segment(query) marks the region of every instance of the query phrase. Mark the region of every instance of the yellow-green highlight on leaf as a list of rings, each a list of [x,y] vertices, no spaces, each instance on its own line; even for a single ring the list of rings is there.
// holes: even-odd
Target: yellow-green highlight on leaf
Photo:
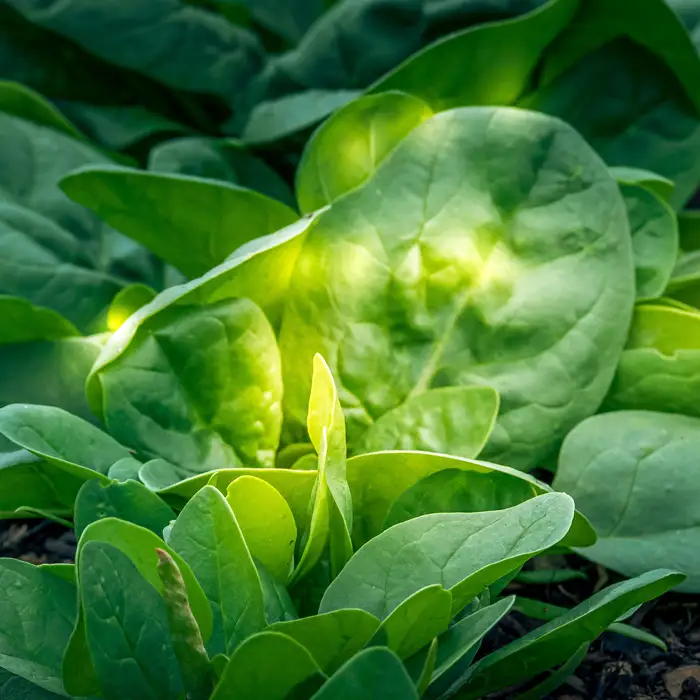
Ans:
[[[293,569],[294,553],[297,535],[297,529],[292,511],[283,496],[271,485],[263,479],[245,475],[228,484],[226,499],[233,511],[251,555],[262,563],[265,568],[282,583],[286,582]]]

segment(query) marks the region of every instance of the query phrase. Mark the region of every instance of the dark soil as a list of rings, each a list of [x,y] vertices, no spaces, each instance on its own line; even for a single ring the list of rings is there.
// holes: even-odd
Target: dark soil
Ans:
[[[666,642],[668,651],[612,633],[606,633],[592,645],[583,663],[560,689],[549,697],[553,700],[700,700],[700,597],[670,594],[639,609],[626,623],[653,633]],[[76,543],[73,532],[56,523],[40,520],[0,521],[0,556],[18,558],[37,564],[73,561]],[[573,607],[603,587],[619,580],[615,575],[579,557],[573,556],[558,557],[557,563],[586,573],[586,580],[578,579],[559,584],[524,585],[514,581],[506,591],[564,607]],[[503,646],[540,624],[516,612],[509,615],[485,640],[483,652]],[[517,697],[519,688],[492,696],[493,700],[511,700]]]

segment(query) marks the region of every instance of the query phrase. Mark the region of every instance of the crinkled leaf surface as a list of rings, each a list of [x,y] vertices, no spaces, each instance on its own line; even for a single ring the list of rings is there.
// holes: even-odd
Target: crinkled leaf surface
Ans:
[[[477,513],[441,514],[426,515],[397,525],[380,534],[360,549],[328,588],[321,603],[320,612],[326,612],[345,607],[356,607],[366,610],[383,620],[406,599],[424,587],[438,583],[452,592],[454,615],[488,585],[517,568],[529,558],[559,542],[568,532],[574,513],[573,501],[563,494],[549,493],[506,510]]]
[[[645,411],[620,411],[592,417],[580,424],[566,439],[561,451],[554,487],[570,494],[595,527],[599,536],[597,543],[580,551],[582,555],[627,576],[638,575],[652,568],[671,568],[685,573],[688,577],[679,590],[700,593],[700,551],[697,544],[700,533],[700,516],[697,505],[700,494],[700,467],[696,457],[700,444],[700,418]]]
[[[385,412],[430,388],[478,383],[494,386],[501,395],[501,415],[485,455],[518,467],[533,467],[575,424],[595,410],[608,389],[623,343],[634,294],[631,248],[624,204],[616,184],[602,163],[570,127],[542,115],[512,109],[468,108],[438,114],[412,131],[366,183],[321,214],[310,229],[293,273],[280,335],[285,381],[285,402],[290,420],[304,424],[313,354],[321,351],[332,369],[347,420],[350,445]]]

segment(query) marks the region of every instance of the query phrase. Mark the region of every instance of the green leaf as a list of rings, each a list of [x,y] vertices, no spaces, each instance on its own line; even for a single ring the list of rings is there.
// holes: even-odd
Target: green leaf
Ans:
[[[396,524],[423,515],[431,513],[478,512],[503,509],[517,505],[539,494],[534,486],[525,480],[513,479],[510,475],[497,471],[485,473],[455,469],[446,469],[427,476],[406,491],[394,501],[381,528],[384,530]]]
[[[569,126],[540,114],[501,108],[468,108],[439,113],[413,130],[364,185],[343,197],[316,218],[294,268],[279,338],[284,370],[286,416],[290,424],[304,425],[313,354],[321,352],[329,361],[347,419],[348,439],[351,446],[381,415],[431,388],[479,384],[490,385],[501,394],[501,415],[483,456],[527,469],[546,456],[575,424],[597,409],[607,390],[624,342],[634,296],[631,244],[624,204],[617,185],[601,161]]]
[[[226,499],[234,514],[251,555],[262,563],[266,570],[282,583],[286,582],[293,569],[294,553],[297,535],[297,529],[291,509],[282,495],[271,485],[262,479],[247,475],[234,480],[228,487]]]
[[[298,619],[298,614],[293,602],[285,586],[277,579],[269,573],[261,563],[257,560],[256,565],[262,588],[265,611],[265,618],[268,625],[272,625],[278,622],[284,622]]]
[[[149,154],[148,169],[155,172],[170,173],[226,182],[256,191],[290,206],[295,207],[294,198],[289,187],[283,179],[261,159],[254,156],[238,141],[233,139],[207,139],[199,137],[190,137],[169,140],[155,146]]]
[[[438,583],[419,590],[399,604],[382,622],[376,636],[377,643],[386,646],[402,659],[406,659],[416,653],[448,628],[452,615],[452,595]]]
[[[110,466],[119,460],[130,456],[129,451],[108,435],[82,419],[56,407],[21,404],[14,404],[0,408],[0,433],[20,447],[26,449],[39,457],[72,474],[87,479],[106,475]]]
[[[271,625],[268,630],[282,633],[292,638],[307,649],[324,673],[331,674],[362,650],[369,642],[379,628],[380,623],[378,619],[363,610],[347,608],[326,613]]]
[[[2,558],[0,562],[0,577],[2,581],[2,597],[0,601],[0,617],[3,621],[0,639],[0,667],[26,679],[46,690],[61,695],[65,695],[61,678],[61,661],[64,648],[69,639],[76,615],[76,597],[75,586],[44,569],[19,560]]]
[[[292,468],[301,458],[310,455],[317,458],[314,448],[312,444],[304,442],[305,443],[293,443],[284,447],[278,452],[275,465],[277,468],[284,469]]]
[[[80,537],[85,528],[91,523],[107,517],[113,517],[133,523],[149,530],[161,537],[164,529],[175,517],[175,513],[155,494],[138,481],[127,481],[123,483],[113,483],[105,484],[97,479],[84,483],[75,501],[75,521],[74,525],[76,537]]]
[[[194,615],[205,639],[209,638],[212,633],[212,612],[203,588],[188,564],[174,549],[171,545],[166,545],[163,539],[149,530],[132,523],[112,517],[99,520],[87,526],[83,532],[78,544],[77,559],[79,564],[83,547],[89,542],[101,542],[112,546],[124,553],[137,568],[141,576],[159,592],[163,592],[162,583],[157,571],[158,559],[156,549],[162,549],[168,552],[175,560],[183,576]]]
[[[687,578],[680,588],[688,592],[700,592],[700,560],[696,544],[700,531],[700,515],[694,505],[700,497],[700,486],[696,477],[696,453],[700,446],[700,419],[662,413],[638,411],[621,411],[592,417],[578,426],[564,441],[554,486],[574,497],[578,506],[591,520],[599,535],[597,543],[580,551],[582,555],[628,576],[638,575],[652,568],[673,568],[685,573]]]
[[[700,417],[700,406],[697,400],[696,386],[700,387],[700,313],[654,304],[648,304],[636,308],[626,348],[622,355],[615,377],[605,404],[607,410],[637,409],[685,414]]]
[[[245,85],[250,74],[262,66],[262,50],[254,36],[245,30],[230,23],[223,17],[204,9],[168,0],[150,8],[148,13],[137,0],[124,3],[119,0],[112,0],[102,5],[98,14],[93,13],[89,2],[74,0],[69,3],[45,3],[32,0],[9,0],[8,4],[33,23],[69,38],[92,54],[118,66],[142,73],[173,88],[216,95],[227,101],[231,99],[232,86]],[[210,51],[200,51],[201,46],[210,46]]]
[[[258,146],[282,140],[298,132],[313,126],[337,109],[357,98],[361,93],[356,90],[328,90],[310,89],[299,93],[291,94],[261,102],[255,105],[242,132],[241,139],[245,145]]]
[[[89,542],[82,549],[79,560],[80,594],[85,616],[85,625],[88,648],[104,697],[108,700],[115,700],[130,697],[148,700],[177,700],[183,686],[171,640],[164,602],[160,595],[140,574],[136,567],[123,552],[106,543]]]
[[[573,501],[567,495],[550,493],[505,510],[480,513],[438,514],[426,515],[397,525],[380,534],[360,549],[328,588],[321,603],[320,612],[326,612],[344,607],[355,607],[366,610],[383,620],[406,599],[422,588],[438,582],[452,593],[454,615],[487,586],[520,566],[530,558],[558,543],[568,532],[574,513]]]
[[[547,678],[536,686],[525,692],[517,696],[516,700],[539,700],[544,697],[546,697],[560,686],[564,684],[570,676],[571,676],[587,655],[590,644],[584,643],[571,657]]]
[[[1,80],[0,85],[0,111],[40,125],[48,127],[81,141],[86,141],[85,137],[51,103],[34,90],[17,82]]]
[[[408,662],[406,664],[406,669],[411,677],[414,681],[419,697],[423,697],[428,689],[435,666],[438,648],[438,639],[437,637],[432,640],[424,657],[420,659],[421,665],[410,666]]]
[[[384,450],[411,450],[441,453],[468,458],[476,458],[485,445],[495,425],[499,407],[499,396],[495,390],[486,386],[465,386],[430,390],[407,399],[404,403],[382,415],[363,435],[355,449],[355,453],[376,452]]]
[[[503,488],[497,488],[494,495],[516,493],[525,494],[529,489],[532,497],[551,492],[551,487],[528,475],[504,466],[449,456],[419,452],[400,452],[396,451],[361,455],[348,460],[347,471],[355,512],[353,539],[358,548],[382,532],[393,505],[397,503],[395,512],[398,516],[400,505],[398,499],[423,480],[442,471],[460,470],[485,479],[473,483],[498,484]],[[595,542],[596,535],[590,524],[580,513],[576,512],[571,530],[566,539],[571,546],[587,546]],[[488,500],[479,501],[475,496],[472,506],[477,510],[491,509],[498,505],[488,495],[488,487],[486,493]],[[435,477],[441,482],[443,478],[449,482],[449,477]]]
[[[155,291],[146,285],[138,283],[124,288],[117,293],[113,299],[108,310],[107,317],[107,326],[110,331],[116,331],[126,320],[130,316],[140,308],[151,302],[156,295]]]
[[[631,608],[659,596],[675,586],[684,578],[681,574],[660,570],[608,587],[574,608],[565,615],[532,631],[511,644],[486,656],[473,667],[462,690],[454,697],[464,700],[481,698],[491,692],[519,683],[568,660],[585,643],[590,643],[621,615]]]
[[[133,458],[129,457],[114,463],[110,468],[108,472],[108,477],[113,480],[123,482],[131,480],[133,481],[137,481],[139,477],[139,471],[144,465],[139,461]]]
[[[154,173],[115,167],[92,167],[82,169],[61,179],[61,188],[72,199],[94,211],[102,220],[141,244],[190,277],[200,276],[222,262],[237,248],[248,241],[273,232],[295,221],[298,216],[289,207],[260,193],[228,183],[181,175]]]
[[[313,696],[313,700],[419,700],[415,687],[403,665],[394,653],[384,647],[375,647],[363,651],[356,655],[335,673],[324,685],[320,691]]]
[[[543,51],[571,20],[578,6],[577,0],[552,0],[545,5],[523,16],[469,28],[438,40],[413,55],[387,75],[382,77],[369,88],[372,93],[401,90],[420,98],[436,111],[467,105],[509,105],[516,101],[528,85]],[[472,79],[465,80],[464,65],[468,65]]]
[[[214,630],[207,648],[212,656],[218,653],[230,653],[249,636],[265,628],[265,611],[260,579],[238,524],[230,507],[221,493],[213,487],[205,485],[184,508],[173,525],[168,541],[170,546],[191,566],[202,586],[214,613]]]
[[[364,182],[377,168],[379,164],[410,131],[433,114],[428,106],[419,99],[404,93],[393,92],[363,97],[348,104],[338,110],[320,126],[306,145],[296,173],[296,191],[301,212],[310,212],[323,207]]]
[[[666,202],[672,196],[674,185],[673,181],[666,178],[653,172],[641,169],[621,166],[610,167],[610,172],[620,185],[635,186],[643,187],[659,197]]]
[[[521,571],[516,577],[516,581],[528,585],[549,585],[578,579],[585,580],[588,578],[584,572],[577,569],[555,568],[551,569],[538,569],[525,571]]]
[[[187,476],[228,465],[271,466],[278,445],[281,423],[281,402],[282,392],[280,358],[273,330],[263,312],[246,298],[202,306],[174,307],[159,317],[157,323],[144,330],[117,360],[92,373],[100,385],[100,403],[94,407],[113,436],[127,444],[145,459],[161,458],[183,468]]]
[[[183,683],[188,700],[208,700],[213,688],[213,673],[199,628],[191,610],[183,578],[175,560],[164,550],[158,549],[158,572],[163,585],[163,594],[174,651],[179,665]]]
[[[303,685],[310,690],[323,682],[324,677],[315,661],[304,647],[291,638],[277,632],[261,632],[244,641],[232,655],[210,700],[227,700],[234,697],[264,700],[285,700],[295,688]]]
[[[12,677],[0,687],[0,700],[58,700],[63,696],[52,693],[20,677]]]
[[[108,340],[87,381],[86,390],[91,407],[100,414],[103,400],[99,377],[102,372],[121,357],[133,344],[138,345],[151,333],[166,324],[168,319],[177,314],[173,307],[203,305],[237,297],[246,297],[263,309],[274,325],[279,317],[280,309],[299,250],[309,228],[314,222],[313,217],[301,220],[281,231],[242,247],[231,256],[228,261],[189,283],[168,289],[130,317]],[[163,314],[167,320],[160,320]]]
[[[649,190],[638,186],[621,186],[627,209],[631,232],[636,275],[637,298],[651,298],[661,296],[670,279],[678,256],[678,227],[675,213],[661,198]]]

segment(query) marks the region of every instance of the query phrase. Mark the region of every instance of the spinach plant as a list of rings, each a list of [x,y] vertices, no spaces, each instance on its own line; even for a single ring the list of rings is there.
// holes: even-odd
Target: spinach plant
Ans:
[[[318,455],[318,469],[232,469],[215,472],[176,515],[159,497],[135,481],[108,485],[87,481],[78,495],[75,520],[79,537],[76,565],[33,565],[15,560],[0,560],[5,593],[0,661],[4,689],[34,697],[243,698],[476,698],[513,685],[536,684],[533,693],[560,683],[561,672],[540,678],[558,665],[568,670],[586,645],[629,610],[682,582],[684,576],[663,569],[614,585],[506,647],[478,656],[481,640],[513,606],[514,598],[500,595],[505,583],[532,557],[561,543],[588,544],[593,534],[568,495],[554,492],[527,475],[501,467],[426,453],[374,453],[346,460],[345,425],[334,381],[323,358],[315,358],[307,429]],[[459,504],[422,507],[416,491],[439,475],[464,479],[463,501]],[[181,494],[186,482],[162,494],[172,500]],[[102,444],[105,460],[121,457]],[[431,483],[429,492],[437,497],[441,490]]]

